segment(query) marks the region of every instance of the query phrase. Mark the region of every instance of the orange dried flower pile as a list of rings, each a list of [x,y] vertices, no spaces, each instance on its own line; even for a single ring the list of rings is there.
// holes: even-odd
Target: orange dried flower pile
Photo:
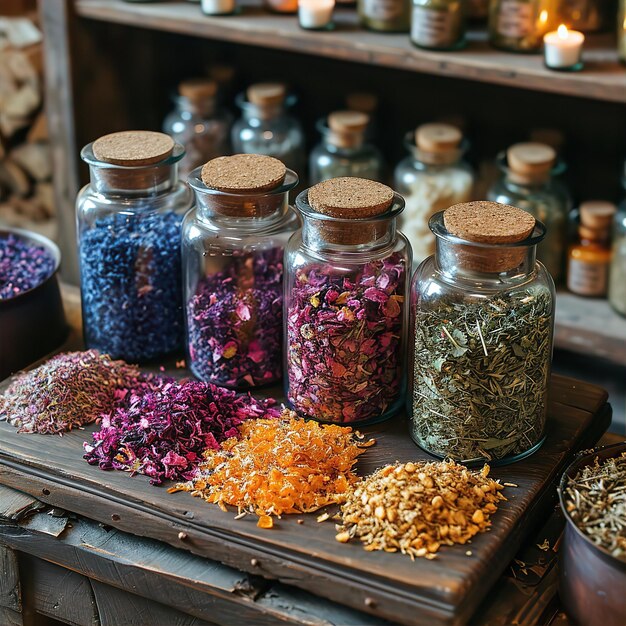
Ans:
[[[358,480],[353,468],[358,458],[367,448],[375,443],[373,439],[367,440],[352,428],[301,420],[292,411],[284,411],[282,418],[251,420],[239,426],[240,438],[231,438],[223,442],[220,450],[208,450],[204,453],[205,461],[199,465],[197,477],[179,485],[169,491],[185,490],[226,510],[226,505],[236,506],[240,512],[256,513],[259,517],[258,527],[271,528],[273,524],[272,515],[311,512],[330,504],[344,502],[348,488]]]

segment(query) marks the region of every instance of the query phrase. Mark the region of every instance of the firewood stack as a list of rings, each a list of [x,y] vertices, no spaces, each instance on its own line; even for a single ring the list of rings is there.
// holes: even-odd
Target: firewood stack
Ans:
[[[43,87],[43,61],[42,36],[36,22],[36,14],[30,13],[22,17],[0,17],[0,226],[5,225],[17,226],[37,231],[55,239],[57,226],[54,207],[52,179],[52,161],[45,114],[42,101]]]

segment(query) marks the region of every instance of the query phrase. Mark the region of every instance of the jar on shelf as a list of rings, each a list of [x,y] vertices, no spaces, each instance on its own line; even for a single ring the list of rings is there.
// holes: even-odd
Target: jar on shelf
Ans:
[[[178,179],[178,164],[184,155],[184,148],[165,134],[146,131],[125,131],[104,136],[82,148],[81,157],[90,167],[90,183],[81,190],[77,199],[77,229],[84,338],[87,346],[131,362],[141,362],[159,358],[182,349],[184,329],[180,249],[182,219],[193,203],[193,197],[187,185]]]
[[[413,0],[411,27],[411,40],[413,44],[421,48],[437,50],[456,50],[465,46],[466,14],[466,8],[463,0]]]
[[[278,160],[267,156],[242,154],[214,159],[191,173],[189,183],[196,194],[196,207],[185,217],[182,240],[187,353],[190,370],[201,380],[233,388],[249,388],[275,383],[282,378],[282,361],[283,251],[289,237],[299,224],[297,215],[288,203],[288,194],[298,183],[298,176]]]
[[[489,14],[489,39],[491,44],[498,48],[510,51],[531,53],[539,52],[542,46],[544,34],[553,26],[556,13],[556,0],[491,0]]]
[[[296,203],[304,225],[291,239],[285,251],[285,390],[289,405],[302,416],[328,422],[348,424],[377,422],[392,416],[401,408],[405,391],[404,374],[406,343],[408,273],[411,267],[411,255],[409,243],[396,228],[397,217],[404,208],[403,198],[383,184],[365,179],[342,177],[320,183],[299,194]]]
[[[497,163],[502,173],[500,179],[488,190],[487,199],[492,201],[515,206],[527,211],[546,226],[547,233],[538,249],[538,259],[546,266],[556,283],[562,279],[565,256],[568,214],[571,208],[571,201],[568,190],[559,178],[565,170],[565,164],[558,159],[553,148],[543,144],[529,142],[516,144],[498,156]]]
[[[184,146],[186,154],[179,164],[179,171],[181,178],[186,177],[190,171],[209,160],[228,153],[230,130],[233,122],[231,114],[218,106],[218,86],[216,81],[205,79],[190,79],[179,84],[178,93],[174,98],[175,108],[166,117],[163,124],[163,131]]]
[[[294,96],[288,96],[284,85],[276,83],[257,83],[247,89],[246,96],[239,94],[235,101],[242,111],[242,117],[235,122],[232,131],[232,146],[235,153],[257,154],[271,156],[280,160],[289,168],[301,173],[305,161],[303,132],[298,121],[286,113],[286,109],[292,107],[296,101]]]
[[[411,18],[412,0],[358,0],[357,5],[361,23],[366,28],[374,31],[391,32],[410,32]]]
[[[314,184],[333,178],[349,176],[377,180],[381,179],[383,166],[381,153],[376,147],[366,141],[367,130],[369,126],[370,119],[367,114],[356,111],[337,111],[318,121],[317,127],[322,136],[322,142],[312,150],[309,161],[310,175],[310,183]]]
[[[613,232],[613,239],[612,258],[609,275],[609,279],[608,298],[611,305],[621,315],[626,316],[626,200],[621,203],[615,216]]]
[[[621,63],[626,65],[626,0],[619,0],[619,4],[617,26],[618,57]]]
[[[285,14],[292,14],[297,13],[298,7],[298,0],[264,0],[264,5],[266,9],[274,13]]]
[[[419,126],[416,131],[407,133],[404,145],[410,154],[397,165],[395,172],[395,187],[404,198],[406,203],[405,210],[400,220],[400,227],[412,245],[414,265],[434,253],[435,239],[429,228],[429,220],[433,214],[454,204],[471,200],[474,178],[472,169],[462,158],[468,147],[459,128],[448,124],[433,123]]]
[[[508,463],[528,456],[540,447],[545,437],[552,350],[555,293],[553,281],[542,265],[536,262],[536,247],[545,234],[545,227],[532,216],[517,208],[484,201],[459,204],[432,216],[430,226],[437,239],[436,253],[420,265],[413,278],[411,290],[410,350],[408,408],[411,435],[419,446],[433,455],[467,463]]]

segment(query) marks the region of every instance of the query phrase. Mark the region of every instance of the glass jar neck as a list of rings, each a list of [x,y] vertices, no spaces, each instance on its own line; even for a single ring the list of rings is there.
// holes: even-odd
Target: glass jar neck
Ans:
[[[413,160],[413,164],[416,169],[428,170],[429,169],[443,169],[459,163],[462,159],[464,154],[467,150],[467,143],[464,139],[457,149],[449,150],[438,152],[429,152],[421,149],[415,144],[414,137],[414,133],[410,132],[405,135],[404,143],[405,147],[410,154]]]
[[[199,100],[191,100],[188,98],[181,96],[176,96],[174,99],[177,110],[182,113],[187,113],[202,117],[209,117],[215,114],[217,107],[217,102],[216,98],[207,98]]]
[[[533,175],[524,175],[516,172],[509,168],[505,152],[499,154],[495,161],[502,174],[502,180],[508,188],[516,192],[525,193],[548,189],[555,177],[559,176],[565,171],[566,167],[563,161],[557,161],[550,171]]]
[[[280,118],[286,116],[286,110],[295,104],[295,97],[289,96],[282,102],[269,105],[260,105],[254,104],[245,99],[243,94],[239,94],[236,98],[236,104],[242,111],[242,118],[250,122],[269,122]]]

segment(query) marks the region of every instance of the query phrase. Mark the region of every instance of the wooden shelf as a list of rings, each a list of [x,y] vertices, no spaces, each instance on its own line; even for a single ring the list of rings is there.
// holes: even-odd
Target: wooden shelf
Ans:
[[[617,314],[604,299],[584,298],[565,291],[560,291],[557,296],[555,332],[555,347],[561,349],[596,357],[607,359],[617,364],[626,366],[626,319]]]
[[[338,9],[335,16],[336,30],[329,32],[306,31],[299,28],[296,17],[271,14],[263,10],[257,0],[243,0],[243,14],[223,17],[209,17],[202,14],[198,5],[184,2],[130,3],[119,0],[75,0],[75,10],[80,17],[211,39],[284,50],[380,66],[451,77],[606,101],[626,102],[626,71],[618,62],[614,37],[606,35],[588,37],[585,49],[585,69],[577,73],[548,71],[543,65],[541,55],[520,55],[493,50],[487,43],[485,32],[470,32],[468,49],[457,52],[439,53],[415,49],[410,42],[408,34],[384,34],[365,31],[360,27],[354,10]]]

